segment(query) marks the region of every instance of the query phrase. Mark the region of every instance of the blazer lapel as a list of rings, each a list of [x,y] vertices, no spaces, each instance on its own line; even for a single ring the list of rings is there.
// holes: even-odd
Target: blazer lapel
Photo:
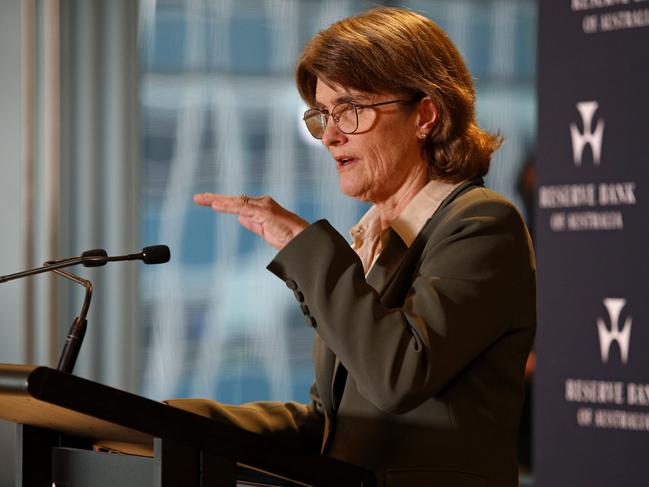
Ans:
[[[390,229],[389,236],[384,248],[372,268],[365,281],[376,289],[380,294],[387,286],[399,267],[408,248],[397,233]],[[331,386],[331,403],[334,411],[336,411],[341,401],[347,377],[347,370],[336,356]]]
[[[377,259],[366,278],[366,282],[377,290],[380,295],[387,286],[399,267],[408,248],[398,234],[393,230],[389,228],[389,235],[384,248]]]
[[[461,194],[471,188],[475,186],[484,187],[484,181],[482,177],[478,176],[467,180],[461,184],[446,197],[441,203],[431,217],[440,211]]]

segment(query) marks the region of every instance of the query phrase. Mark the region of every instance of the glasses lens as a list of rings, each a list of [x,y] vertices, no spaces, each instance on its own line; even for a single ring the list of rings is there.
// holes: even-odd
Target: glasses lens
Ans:
[[[357,112],[353,104],[349,103],[343,103],[334,107],[332,111],[332,116],[339,130],[344,133],[351,134],[357,130],[358,122]]]
[[[323,135],[325,128],[326,123],[326,119],[325,115],[316,109],[309,109],[304,114],[303,119],[309,131],[314,138],[321,139]]]

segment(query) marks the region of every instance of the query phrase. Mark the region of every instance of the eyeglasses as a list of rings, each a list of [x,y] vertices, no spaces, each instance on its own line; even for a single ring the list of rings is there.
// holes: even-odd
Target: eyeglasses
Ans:
[[[330,115],[339,131],[345,134],[353,134],[359,129],[359,109],[369,108],[396,103],[411,103],[419,99],[398,99],[371,104],[358,104],[350,102],[346,102],[335,105],[330,111],[322,108],[315,108],[305,111],[303,119],[311,135],[317,139],[321,139],[325,131],[329,117]]]

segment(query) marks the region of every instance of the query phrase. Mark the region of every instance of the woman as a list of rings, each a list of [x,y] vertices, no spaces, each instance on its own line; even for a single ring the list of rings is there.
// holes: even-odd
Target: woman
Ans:
[[[430,20],[404,9],[380,8],[333,24],[308,43],[297,65],[297,84],[301,95],[311,108],[303,116],[308,129],[329,150],[338,169],[341,192],[374,205],[352,230],[352,246],[324,219],[312,224],[278,205],[272,198],[207,194],[195,195],[195,202],[216,211],[237,214],[241,224],[280,251],[267,268],[281,278],[294,293],[309,324],[317,330],[313,353],[316,376],[311,405],[263,402],[233,407],[206,400],[174,400],[172,405],[237,424],[375,471],[379,485],[517,485],[516,439],[523,393],[523,371],[535,330],[534,260],[527,232],[518,212],[507,200],[484,188],[481,177],[487,172],[491,154],[501,141],[477,127],[474,115],[474,91],[470,74],[446,34]]]

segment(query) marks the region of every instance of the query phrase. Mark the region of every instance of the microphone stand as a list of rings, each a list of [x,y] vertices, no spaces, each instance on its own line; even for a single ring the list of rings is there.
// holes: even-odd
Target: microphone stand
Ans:
[[[54,269],[53,272],[84,286],[86,291],[81,311],[78,317],[75,318],[69,330],[58,364],[57,369],[65,373],[71,374],[74,368],[85,334],[87,327],[87,315],[92,295],[92,284],[90,281],[71,273],[60,269]],[[49,265],[46,261],[45,265]]]

